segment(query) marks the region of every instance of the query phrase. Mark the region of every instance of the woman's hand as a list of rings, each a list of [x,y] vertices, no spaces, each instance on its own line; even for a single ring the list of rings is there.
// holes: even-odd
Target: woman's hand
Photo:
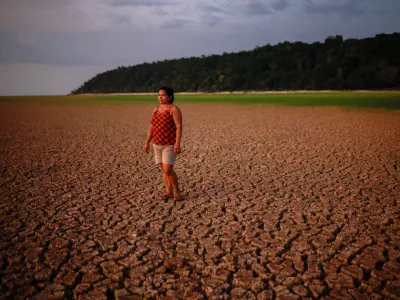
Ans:
[[[174,146],[174,152],[177,154],[181,153],[181,147],[179,143],[176,143]]]
[[[149,143],[145,143],[144,148],[143,146],[143,150],[145,153],[149,153]]]
[[[174,105],[173,105],[171,109],[171,110],[176,128],[176,139],[174,147],[174,152],[177,154],[181,153],[181,148],[180,144],[182,133],[182,114],[178,107]]]
[[[152,139],[153,131],[153,124],[150,124],[147,134],[147,135],[143,149],[143,150],[145,153],[149,153],[149,144]]]

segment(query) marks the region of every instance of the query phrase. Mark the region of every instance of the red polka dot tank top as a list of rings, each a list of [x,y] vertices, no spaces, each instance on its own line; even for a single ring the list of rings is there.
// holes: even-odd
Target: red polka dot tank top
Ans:
[[[152,134],[153,143],[157,145],[174,145],[176,140],[176,126],[169,108],[162,113],[158,112],[158,107],[154,111],[152,117],[151,124],[153,124],[153,136]]]

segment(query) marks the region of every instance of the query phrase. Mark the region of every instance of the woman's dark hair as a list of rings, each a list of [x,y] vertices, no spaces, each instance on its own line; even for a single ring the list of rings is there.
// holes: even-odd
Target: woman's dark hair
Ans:
[[[171,97],[170,100],[171,105],[174,101],[174,90],[170,87],[162,87],[158,89],[161,90],[165,91],[168,96]]]

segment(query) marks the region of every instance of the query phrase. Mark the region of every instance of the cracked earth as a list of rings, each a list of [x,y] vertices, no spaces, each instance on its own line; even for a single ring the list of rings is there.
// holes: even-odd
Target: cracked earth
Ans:
[[[175,167],[185,199],[179,202],[157,200],[162,191],[161,174],[151,156],[143,153],[142,149],[155,100],[153,104],[48,105],[0,104],[0,279],[0,299],[316,299],[400,299],[400,209],[399,205],[400,111],[261,106],[255,105],[181,104],[184,121],[182,150]]]

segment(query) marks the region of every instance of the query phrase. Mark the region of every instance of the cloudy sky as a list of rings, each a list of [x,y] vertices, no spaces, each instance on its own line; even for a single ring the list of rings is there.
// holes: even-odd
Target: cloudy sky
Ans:
[[[323,41],[327,36],[341,34],[345,39],[371,37],[378,33],[400,32],[400,0],[213,0],[0,0],[0,95],[67,94],[98,73],[121,66],[127,66],[167,59],[249,50],[269,43],[273,45],[285,41]]]

